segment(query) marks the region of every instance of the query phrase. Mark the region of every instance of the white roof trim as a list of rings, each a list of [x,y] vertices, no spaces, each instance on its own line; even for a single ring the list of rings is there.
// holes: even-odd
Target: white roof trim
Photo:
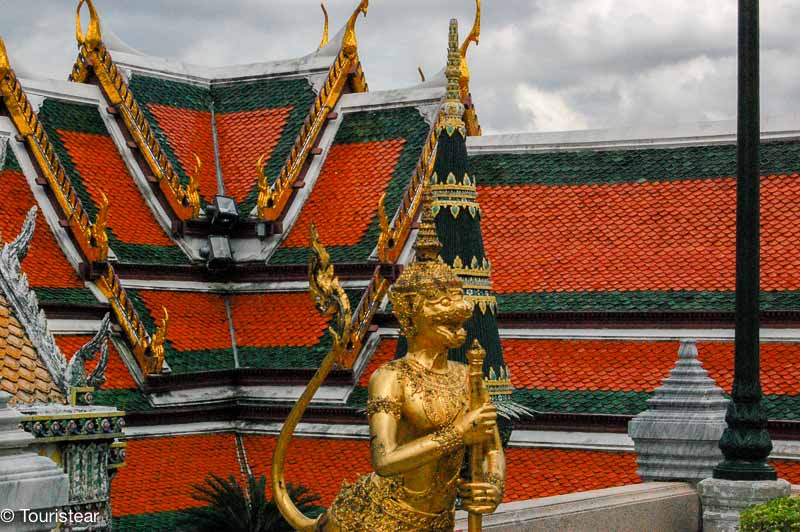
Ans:
[[[725,121],[703,122],[652,127],[636,126],[608,129],[582,130],[534,133],[516,133],[468,137],[467,144],[470,155],[476,155],[484,153],[521,153],[557,151],[569,151],[581,149],[599,149],[603,150],[661,148],[718,144],[731,144],[736,142],[736,120],[726,120]],[[770,140],[800,138],[800,114],[789,114],[784,116],[763,118],[761,124],[762,140]]]
[[[242,80],[273,77],[284,77],[292,75],[303,76],[320,71],[327,71],[331,66],[332,58],[315,52],[299,58],[278,61],[219,67],[211,67],[189,64],[173,59],[133,54],[118,50],[111,50],[112,57],[118,67],[135,73],[180,81],[189,82],[207,86],[213,83],[223,83]]]
[[[670,341],[690,340],[705,341],[726,341],[734,339],[734,329],[671,329],[667,328],[649,329],[531,329],[499,328],[500,337],[507,339],[518,339],[541,340],[547,339],[576,340],[637,340]],[[762,328],[760,332],[760,337],[763,342],[800,342],[800,329]]]

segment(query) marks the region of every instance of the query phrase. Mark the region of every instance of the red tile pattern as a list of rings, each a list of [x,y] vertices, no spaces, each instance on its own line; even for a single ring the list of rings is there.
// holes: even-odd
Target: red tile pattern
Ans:
[[[514,385],[519,388],[555,390],[605,390],[650,392],[662,382],[677,359],[677,342],[571,340],[536,340],[502,339],[504,361],[509,367]]]
[[[105,193],[110,203],[108,226],[118,238],[127,243],[162,246],[173,246],[173,243],[155,219],[153,214],[126,168],[112,139],[106,136],[68,131],[59,131],[59,135],[76,167],[82,181],[95,205],[100,205],[102,201],[101,193]]]
[[[252,111],[221,114],[216,116],[221,168],[227,195],[233,196],[237,203],[241,204],[256,187],[258,178],[256,163],[261,156],[266,154],[263,164],[267,164],[272,153],[281,136],[293,106],[279,108],[263,109]],[[272,182],[276,176],[268,175]]]
[[[669,373],[677,360],[678,341],[539,340],[503,339],[502,343],[505,362],[509,367],[514,385],[518,388],[553,390],[652,392]],[[770,343],[761,343],[761,378],[764,395],[800,395],[800,343]],[[731,392],[733,376],[733,342],[698,342],[699,358],[711,377],[727,392]]]
[[[193,485],[201,483],[211,472],[225,478],[233,474],[238,480],[241,476],[236,451],[234,434],[197,435],[128,440],[126,452],[126,466],[120,469],[112,481],[111,500],[112,510],[115,517],[133,514],[152,513],[197,507],[203,504],[192,499]]]
[[[541,497],[546,497],[640,483],[641,481],[636,474],[636,453],[615,453],[575,450],[511,448],[506,450],[507,476],[505,502],[524,500]]]
[[[136,293],[142,299],[151,315],[159,321],[163,315],[162,306],[167,308],[169,315],[167,338],[178,351],[191,351],[232,348],[231,338],[223,296],[209,293],[154,290],[141,290]]]
[[[331,148],[311,194],[283,245],[288,248],[308,246],[310,223],[314,223],[319,231],[320,239],[326,246],[351,246],[360,242],[377,213],[378,200],[388,185],[406,139],[396,139],[356,144],[338,144]]]
[[[106,380],[101,389],[135,389],[137,386],[121,357],[113,342],[109,341],[108,365],[105,374]],[[58,346],[67,359],[70,360],[75,353],[93,337],[90,335],[55,335],[55,339]],[[99,353],[95,359],[87,362],[86,366],[87,372],[94,370],[99,359]]]
[[[202,165],[200,176],[200,193],[209,203],[217,193],[217,184],[210,112],[193,110],[158,104],[146,104],[157,120],[160,128],[166,136],[169,144],[185,172],[189,175],[194,172],[196,164],[194,153],[200,158]]]
[[[369,442],[365,440],[342,440],[307,438],[294,438],[290,445],[285,468],[285,478],[287,482],[304,485],[323,498],[318,504],[328,507],[334,499],[340,488],[343,480],[353,481],[361,474],[369,473],[372,469],[370,459]],[[272,436],[244,436],[245,451],[252,470],[257,475],[264,474],[269,478],[273,453],[277,439]],[[271,486],[268,485],[268,496],[271,496]]]
[[[717,291],[734,289],[735,203],[735,181],[731,178],[701,180],[569,186],[548,186],[536,185],[479,187],[479,201],[484,211],[482,223],[486,252],[493,262],[493,287],[499,293],[620,290],[678,290]],[[762,290],[800,290],[800,211],[787,206],[800,204],[800,180],[796,174],[762,178]]]
[[[28,254],[22,263],[22,267],[33,287],[64,288],[84,288],[83,283],[62,252],[40,209],[38,212],[34,234]],[[0,234],[4,242],[12,240],[19,234],[27,212],[36,202],[24,175],[17,171],[5,170],[0,173],[0,196],[3,202],[0,212]]]
[[[384,364],[394,359],[396,353],[398,340],[391,338],[383,338],[376,350],[372,355],[358,382],[358,386],[368,386],[370,378],[373,372]]]
[[[793,484],[800,484],[800,461],[780,460],[770,460],[769,464],[775,468],[778,474],[778,478],[784,479]]]
[[[232,315],[237,345],[252,347],[279,347],[286,346],[295,347],[312,346],[318,344],[327,327],[328,319],[322,316],[316,309],[311,298],[307,292],[291,293],[243,294],[230,296]]]

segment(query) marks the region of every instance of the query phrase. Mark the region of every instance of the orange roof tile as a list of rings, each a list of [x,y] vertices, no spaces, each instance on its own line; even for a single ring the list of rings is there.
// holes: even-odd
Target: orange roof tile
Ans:
[[[128,440],[126,451],[126,464],[113,479],[111,494],[111,504],[114,517],[119,517],[124,515],[170,511],[202,506],[200,502],[192,499],[193,485],[201,483],[212,472],[224,478],[232,475],[237,479],[241,478],[235,444],[235,435],[228,433],[223,434],[195,435]]]
[[[310,196],[304,205],[300,215],[283,244],[286,248],[307,247],[310,223],[314,223],[318,229],[321,241],[327,246],[350,246],[359,243],[377,214],[378,200],[390,181],[406,139],[397,139],[356,144],[338,144],[331,147]]]
[[[237,204],[241,204],[256,187],[258,178],[256,163],[261,156],[267,154],[262,164],[266,165],[276,145],[280,139],[293,106],[285,107],[220,114],[216,116],[221,168],[227,195],[233,196]],[[275,176],[267,176],[273,181]]]
[[[194,154],[200,158],[202,167],[199,178],[200,184],[200,193],[208,202],[212,201],[218,190],[216,175],[210,112],[206,111],[200,111],[153,103],[147,105],[150,110],[156,118],[179,162],[187,174],[193,174],[196,165]],[[255,173],[255,160],[252,167]]]
[[[319,504],[328,507],[336,496],[343,480],[352,481],[360,475],[372,470],[370,459],[369,442],[365,440],[342,440],[307,438],[294,438],[290,445],[285,468],[285,478],[287,482],[304,485],[322,497]],[[264,474],[269,478],[271,469],[272,457],[277,439],[273,436],[244,436],[245,451],[253,473],[257,475]],[[271,496],[271,485],[266,491]]]
[[[486,252],[493,262],[493,287],[499,293],[618,290],[678,290],[717,291],[734,289],[735,201],[735,181],[731,178],[698,180],[563,186],[526,185],[478,187],[479,201],[484,211],[482,222]],[[800,290],[800,211],[786,207],[800,203],[800,179],[784,175],[762,177],[762,290]]]
[[[506,452],[507,476],[505,501],[508,502],[634,484],[642,482],[636,474],[636,455],[632,453],[614,453],[576,450],[508,448]]]
[[[9,302],[0,295],[0,390],[7,392],[13,396],[12,402],[28,403],[39,402],[50,402],[65,403],[65,399],[42,362],[20,323],[16,318],[11,310]]]
[[[367,366],[362,373],[358,383],[359,386],[368,386],[370,378],[373,372],[384,364],[394,359],[396,353],[398,340],[393,338],[383,338],[376,350],[372,355]]]
[[[145,304],[151,315],[160,319],[163,314],[162,306],[167,308],[170,316],[167,332],[167,338],[178,351],[193,351],[215,349],[232,349],[231,338],[223,296],[209,293],[156,290],[138,290],[137,294]]]
[[[502,339],[504,358],[511,372],[513,384],[519,388],[550,390],[600,390],[634,392],[652,392],[669,373],[677,360],[678,341],[588,340],[548,340]],[[781,343],[769,342],[761,344],[761,380],[764,395],[800,395],[800,343]],[[710,375],[726,392],[730,393],[733,379],[733,342],[698,342],[699,359]]]
[[[232,318],[235,329],[237,345],[253,347],[312,346],[317,344],[327,328],[328,320],[317,311],[308,292],[297,292],[295,293],[238,294],[230,297]]]
[[[153,214],[126,168],[112,139],[108,136],[68,131],[59,131],[59,135],[76,167],[95,205],[100,205],[102,201],[101,193],[105,193],[110,203],[108,226],[115,235],[126,243],[165,246],[172,246],[173,243],[155,219]]]
[[[83,288],[84,284],[63,254],[41,211],[37,214],[35,231],[28,254],[22,264],[22,268],[28,277],[32,287],[67,288]],[[36,203],[25,177],[20,171],[5,170],[0,173],[0,198],[3,198],[2,214],[0,214],[0,232],[5,242],[11,240],[19,234],[27,212]]]
[[[131,375],[120,354],[117,350],[113,342],[109,341],[108,365],[105,374],[106,380],[101,389],[135,389],[137,386]],[[93,337],[90,335],[56,335],[55,340],[64,355],[68,360],[87,342]],[[93,370],[99,360],[99,355],[93,360],[87,361],[86,366],[87,372]]]

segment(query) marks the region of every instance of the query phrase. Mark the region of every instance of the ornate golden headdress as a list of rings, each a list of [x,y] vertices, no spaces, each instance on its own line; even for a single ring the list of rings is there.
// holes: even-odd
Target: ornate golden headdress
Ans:
[[[416,258],[414,262],[407,266],[392,287],[389,294],[393,311],[400,325],[401,333],[408,338],[416,335],[412,319],[419,304],[428,299],[440,296],[453,288],[463,289],[462,282],[449,266],[439,259],[438,254],[442,246],[437,237],[432,206],[432,197],[430,189],[430,183],[426,182],[423,188],[422,210],[419,231],[415,244]]]

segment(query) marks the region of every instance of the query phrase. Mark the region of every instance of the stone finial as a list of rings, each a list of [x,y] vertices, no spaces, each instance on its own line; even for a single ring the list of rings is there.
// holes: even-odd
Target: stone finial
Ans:
[[[686,481],[695,483],[712,476],[712,469],[723,459],[718,443],[726,425],[725,416],[728,400],[724,397],[723,392],[709,376],[698,359],[697,347],[695,341],[682,341],[679,348],[677,363],[663,383],[647,402],[648,409],[629,422],[628,434],[634,441],[638,466],[637,474],[645,481]]]

